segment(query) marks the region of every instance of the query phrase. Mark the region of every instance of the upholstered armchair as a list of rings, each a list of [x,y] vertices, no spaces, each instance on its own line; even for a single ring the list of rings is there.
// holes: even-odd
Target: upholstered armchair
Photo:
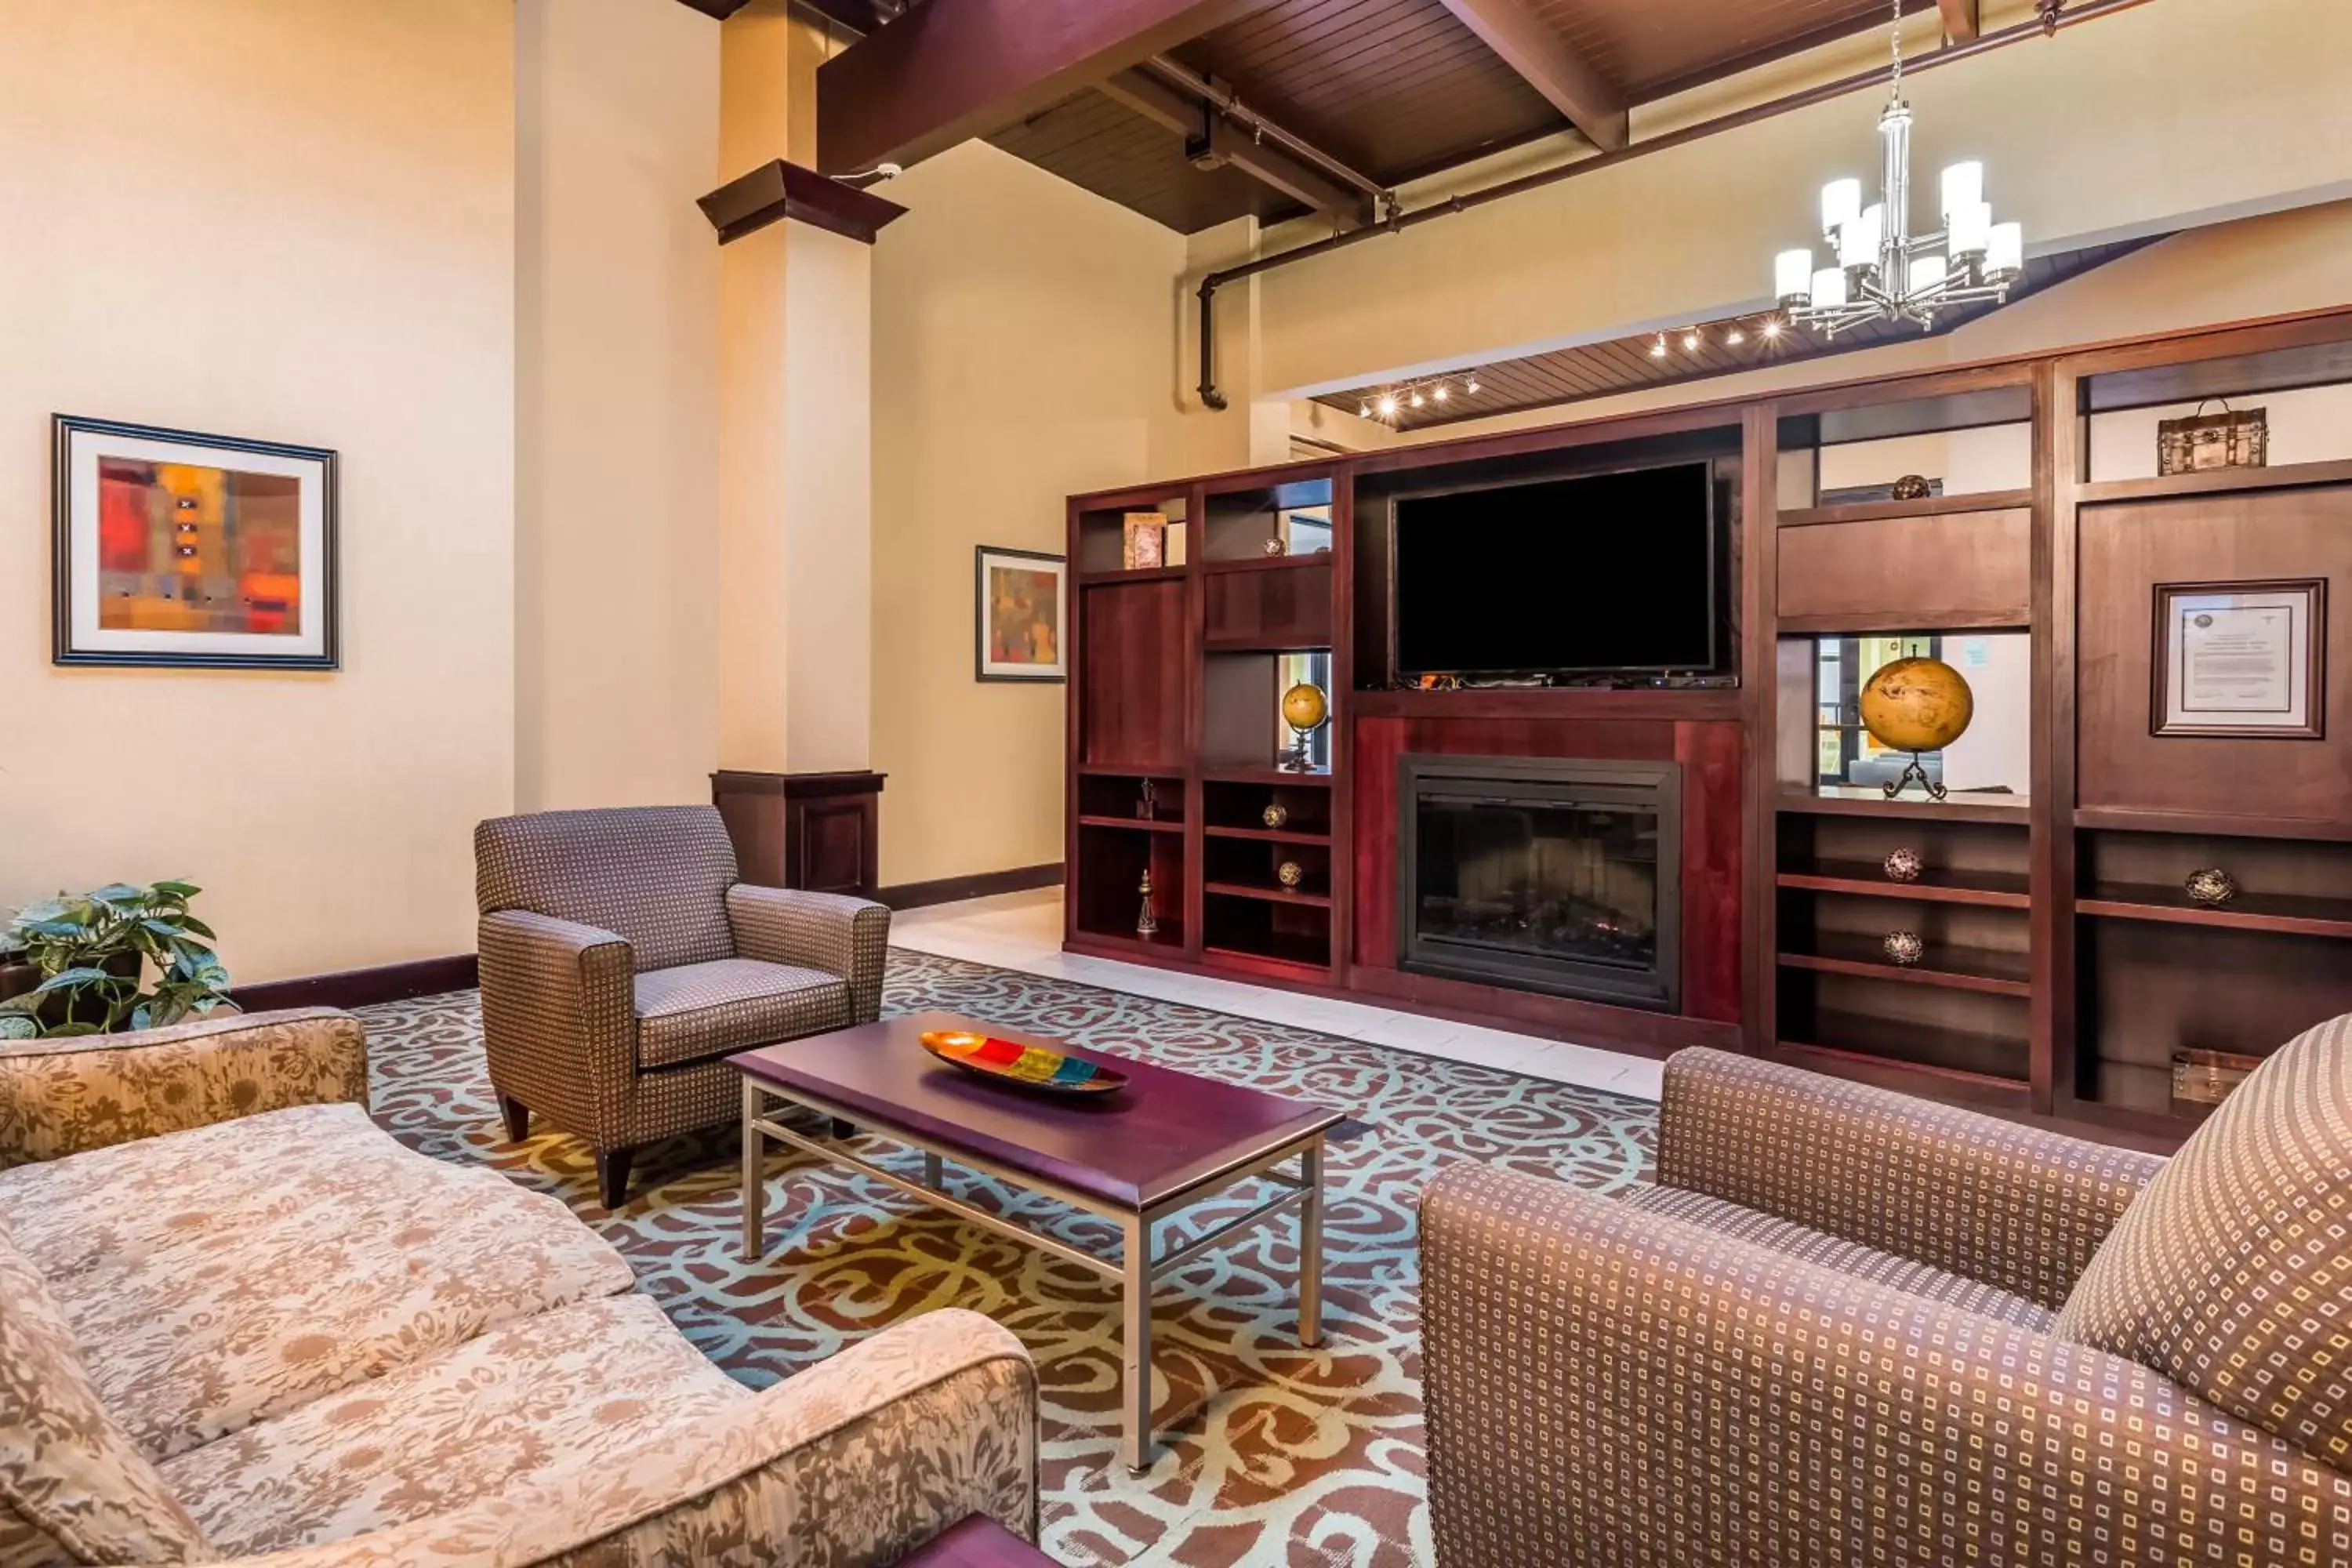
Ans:
[[[2271,1568],[2352,1562],[2352,1018],[2342,1018],[2282,1047],[2168,1162],[1721,1052],[1684,1051],[1666,1065],[1655,1183],[1611,1197],[1488,1168],[1459,1166],[1431,1184],[1422,1213],[1432,1530],[1439,1568],[1626,1568],[1652,1564],[2205,1564]]]
[[[667,1137],[728,1121],[740,1113],[740,1088],[724,1057],[757,1046],[877,1019],[890,916],[884,906],[858,900],[740,883],[730,837],[716,808],[696,806],[551,812],[484,821],[475,833],[482,1015],[489,1071],[511,1138],[526,1136],[533,1112],[586,1141],[595,1152],[603,1203],[615,1208],[625,1200],[634,1151]]]

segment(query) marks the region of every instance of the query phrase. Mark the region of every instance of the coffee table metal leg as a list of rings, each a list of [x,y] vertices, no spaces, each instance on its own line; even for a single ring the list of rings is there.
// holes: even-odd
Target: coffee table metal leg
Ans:
[[[1323,1187],[1325,1146],[1319,1133],[1302,1152],[1301,1161],[1305,1196],[1299,1211],[1299,1342],[1312,1348],[1322,1341],[1321,1307],[1322,1288],[1324,1197]]]
[[[926,1152],[924,1157],[924,1177],[925,1184],[934,1189],[940,1189],[942,1184],[942,1158],[938,1153]]]
[[[748,1076],[743,1082],[742,1098],[741,1162],[742,1246],[746,1260],[758,1261],[763,1251],[764,1183],[763,1178],[764,1137],[756,1125],[764,1110],[762,1092]]]
[[[1124,1220],[1124,1308],[1122,1405],[1124,1426],[1121,1449],[1129,1470],[1139,1474],[1150,1468],[1154,1444],[1150,1336],[1152,1284],[1151,1261],[1151,1226],[1139,1215]]]

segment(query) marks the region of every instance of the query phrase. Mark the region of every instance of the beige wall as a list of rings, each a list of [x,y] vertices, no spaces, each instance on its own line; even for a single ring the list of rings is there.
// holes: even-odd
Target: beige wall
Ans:
[[[884,233],[873,255],[874,766],[890,774],[883,798],[882,881],[893,884],[1060,860],[1064,687],[982,683],[973,679],[973,547],[983,543],[1059,553],[1065,548],[1063,500],[1070,492],[1145,479],[1178,468],[1174,346],[1184,239],[986,145],[972,142],[923,163],[884,190],[911,210]]]
[[[674,0],[520,0],[516,8],[517,179],[516,795],[520,809],[707,801],[718,727],[718,457],[719,247],[692,199],[717,184],[719,27]]]
[[[11,0],[0,50],[0,299],[8,301],[0,367],[0,490],[12,522],[0,538],[0,681],[9,694],[9,738],[0,749],[0,907],[68,887],[183,875],[199,883],[233,974],[244,982],[471,950],[471,825],[509,806],[513,793],[514,163],[512,7],[499,0]],[[329,675],[58,668],[47,662],[47,416],[55,411],[324,446],[341,454],[342,669]]]

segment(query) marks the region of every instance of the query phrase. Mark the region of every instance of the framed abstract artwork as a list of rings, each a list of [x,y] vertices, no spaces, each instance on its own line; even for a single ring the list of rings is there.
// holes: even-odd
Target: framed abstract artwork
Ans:
[[[334,451],[58,415],[53,418],[53,661],[57,664],[330,669],[338,668],[336,536],[337,457]]]
[[[976,679],[984,680],[1061,681],[1066,677],[1066,562],[1063,556],[984,546],[976,548]]]

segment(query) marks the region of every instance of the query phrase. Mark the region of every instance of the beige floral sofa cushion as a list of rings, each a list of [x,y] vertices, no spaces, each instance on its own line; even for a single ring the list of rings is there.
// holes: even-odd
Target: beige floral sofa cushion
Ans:
[[[495,1328],[554,1308],[631,1289],[628,1264],[553,1198],[524,1192],[499,1174],[424,1159],[382,1133],[355,1104],[302,1106],[0,1172],[0,1199],[25,1254],[47,1279],[101,1396],[152,1458],[165,1459],[354,1384],[435,1357]]]
[[[70,1565],[184,1563],[212,1555],[196,1524],[103,1403],[83,1366],[79,1352],[38,1271],[0,1228],[0,1563],[10,1568],[67,1568]]]
[[[221,1551],[244,1556],[355,1536],[462,1507],[504,1489],[516,1477],[571,1466],[625,1469],[644,1448],[692,1432],[751,1394],[716,1368],[673,1329],[652,1300],[628,1295],[571,1306],[499,1329],[442,1357],[325,1398],[164,1463],[162,1474]]]

